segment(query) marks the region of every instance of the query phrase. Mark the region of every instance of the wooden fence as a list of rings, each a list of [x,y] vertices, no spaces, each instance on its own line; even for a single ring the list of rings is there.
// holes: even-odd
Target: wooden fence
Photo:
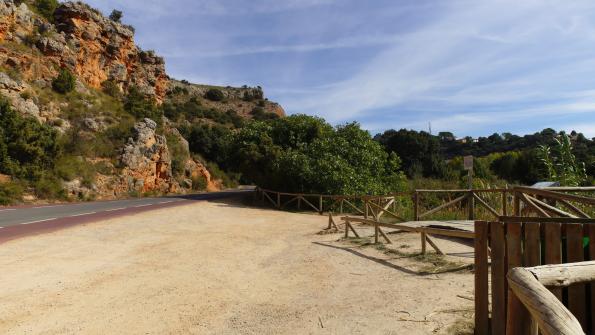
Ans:
[[[329,212],[342,214],[349,213],[360,215],[366,219],[370,218],[378,221],[384,216],[390,217],[394,220],[402,222],[409,221],[417,221],[430,219],[438,213],[454,208],[457,213],[466,210],[465,219],[472,220],[480,219],[487,220],[497,219],[501,216],[513,215],[518,216],[563,217],[578,217],[587,218],[593,215],[593,206],[595,199],[576,194],[595,192],[595,187],[568,187],[546,188],[515,187],[511,188],[477,189],[429,190],[420,189],[412,192],[404,192],[378,196],[368,195],[357,195],[351,196],[341,195],[304,194],[280,192],[258,188],[255,194],[263,203],[267,203],[278,209],[286,209],[291,206],[299,210],[308,209],[322,214]],[[404,208],[397,205],[405,201],[412,206],[411,210],[404,213]]]
[[[482,221],[475,222],[475,334],[537,334],[534,327],[529,327],[531,318],[527,309],[515,294],[511,292],[505,276],[510,269],[518,267],[530,267],[542,265],[580,262],[588,260],[595,260],[595,219],[569,217],[563,218],[541,217],[502,217],[497,221],[492,222]],[[577,284],[567,288],[557,287],[551,289],[553,293],[570,311],[576,318],[586,333],[595,332],[595,284]],[[516,203],[516,212],[520,211],[519,203]]]

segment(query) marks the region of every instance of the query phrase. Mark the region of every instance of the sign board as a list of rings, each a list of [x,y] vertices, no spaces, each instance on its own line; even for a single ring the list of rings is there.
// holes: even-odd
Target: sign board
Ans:
[[[472,156],[465,156],[464,159],[464,169],[467,170],[473,170],[473,163],[474,157]]]

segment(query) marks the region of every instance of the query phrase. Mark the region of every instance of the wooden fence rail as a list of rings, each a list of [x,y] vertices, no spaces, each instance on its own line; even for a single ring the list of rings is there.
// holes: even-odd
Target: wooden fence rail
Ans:
[[[287,208],[291,205],[300,210],[313,210],[321,214],[332,212],[341,214],[348,213],[354,213],[362,215],[365,219],[372,218],[379,221],[384,215],[402,222],[407,221],[418,221],[454,207],[459,211],[466,208],[466,219],[470,220],[483,219],[497,219],[501,216],[513,215],[518,216],[589,218],[595,214],[592,208],[595,203],[595,198],[576,194],[581,193],[595,194],[595,187],[569,187],[547,188],[515,187],[512,188],[476,189],[430,190],[421,189],[410,192],[404,192],[378,196],[370,195],[339,195],[305,194],[280,192],[257,188],[256,195],[263,203],[267,203],[278,209]],[[399,213],[397,203],[406,200],[413,208],[409,217],[403,213]]]
[[[476,334],[537,334],[534,327],[530,327],[531,315],[518,295],[514,294],[506,278],[507,273],[513,268],[568,263],[582,262],[588,260],[595,260],[595,220],[587,218],[502,217],[497,221],[492,222],[480,221],[475,222],[475,320]],[[551,293],[575,316],[585,333],[595,332],[595,283],[589,284],[578,284],[570,286],[550,285]],[[488,257],[488,248],[492,250]]]
[[[550,265],[527,268],[515,268],[510,270],[508,274],[508,283],[512,293],[522,304],[522,312],[517,314],[511,314],[507,323],[519,325],[506,333],[510,335],[516,335],[527,334],[527,332],[513,332],[521,330],[528,330],[530,335],[539,332],[544,335],[577,335],[586,333],[581,323],[547,287],[552,288],[569,287],[569,286],[595,282],[595,261],[555,265]],[[528,313],[532,316],[532,320],[516,320],[517,315],[524,315]]]

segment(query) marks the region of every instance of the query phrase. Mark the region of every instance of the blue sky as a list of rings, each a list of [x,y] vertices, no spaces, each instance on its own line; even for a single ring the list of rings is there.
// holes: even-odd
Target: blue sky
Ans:
[[[167,70],[172,77],[198,83],[238,86],[245,85],[261,85],[270,99],[278,102],[290,113],[304,113],[323,117],[333,124],[357,121],[373,133],[392,128],[426,129],[431,121],[433,132],[450,131],[461,137],[489,135],[495,132],[531,133],[547,127],[584,132],[589,137],[595,137],[595,2],[591,0],[485,0],[365,0],[87,0],[89,4],[108,14],[114,8],[124,11],[124,22],[136,27],[136,41],[145,49],[153,49],[166,58]]]

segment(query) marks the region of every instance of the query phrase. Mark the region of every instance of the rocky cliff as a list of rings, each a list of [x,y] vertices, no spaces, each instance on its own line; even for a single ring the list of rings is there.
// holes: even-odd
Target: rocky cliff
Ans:
[[[47,85],[54,78],[61,67],[67,67],[75,73],[80,82],[92,88],[100,88],[105,81],[114,81],[123,92],[134,86],[160,103],[164,98],[169,82],[166,72],[163,58],[157,56],[151,51],[143,51],[135,45],[133,29],[104,17],[101,13],[80,2],[67,2],[60,5],[54,13],[52,24],[32,12],[25,3],[18,5],[12,0],[1,0],[0,9],[0,66],[18,70],[24,80]]]
[[[62,2],[49,18],[39,15],[31,0],[0,0],[0,98],[7,99],[12,107],[25,117],[32,117],[58,131],[65,146],[61,160],[68,166],[82,166],[89,171],[64,174],[63,187],[69,197],[107,199],[146,193],[181,193],[205,189],[213,192],[225,186],[207,168],[207,162],[197,154],[192,154],[188,143],[178,130],[204,124],[211,126],[220,122],[219,115],[248,119],[265,114],[280,117],[286,115],[281,106],[264,98],[263,89],[246,87],[239,88],[198,85],[171,79],[166,75],[164,59],[151,51],[144,51],[135,44],[133,28],[105,17],[98,11],[81,2]],[[75,77],[74,93],[61,94],[53,90],[53,82],[65,68]],[[179,107],[191,100],[199,110],[189,119],[182,112],[176,120],[166,118],[165,106]],[[215,89],[222,93],[222,100],[208,98],[209,91]],[[132,92],[138,92],[148,103],[136,101],[130,103]],[[229,128],[237,127],[238,122],[220,124]]]

